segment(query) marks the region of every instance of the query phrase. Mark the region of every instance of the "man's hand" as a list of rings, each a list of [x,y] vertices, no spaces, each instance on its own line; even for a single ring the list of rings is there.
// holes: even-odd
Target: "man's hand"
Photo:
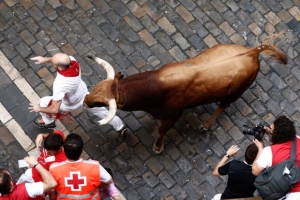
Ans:
[[[219,162],[215,168],[213,172],[213,175],[216,176],[222,176],[219,173],[218,169],[225,164],[228,159],[228,157],[227,156],[223,156],[223,157]],[[227,151],[227,154],[230,156],[234,156],[232,155],[236,154],[237,150],[238,152],[240,148],[236,145],[232,145]]]
[[[41,108],[38,104],[32,103],[28,104],[32,107],[28,107],[28,108],[30,111],[31,112],[40,112],[40,108]]]
[[[46,133],[47,134],[40,133],[42,134],[38,134],[35,141],[36,146],[38,151],[42,150],[41,149],[41,146],[44,139],[44,135],[49,135]]]
[[[28,164],[30,168],[33,168],[35,164],[37,164],[38,161],[32,156],[28,156],[23,159],[28,163]]]
[[[273,133],[273,131],[270,127],[266,126],[262,127],[264,128],[264,130],[268,135]]]
[[[240,148],[236,145],[232,145],[228,150],[227,153],[229,156],[233,156],[234,155],[238,152]]]
[[[31,58],[31,60],[36,61],[33,63],[37,64],[41,64],[49,62],[52,62],[52,57],[46,57],[39,56]]]
[[[31,60],[36,61],[33,63],[37,64],[41,64],[46,62],[46,58],[45,58],[41,56],[39,56],[31,58]]]
[[[259,151],[263,149],[263,143],[258,140],[254,138],[253,141],[254,143],[257,147]]]

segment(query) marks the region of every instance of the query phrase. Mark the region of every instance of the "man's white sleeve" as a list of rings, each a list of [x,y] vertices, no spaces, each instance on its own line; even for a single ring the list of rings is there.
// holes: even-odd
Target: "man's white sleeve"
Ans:
[[[256,161],[261,167],[266,168],[272,166],[272,154],[271,147],[269,146],[267,147],[265,147],[262,151],[259,157]]]
[[[18,180],[16,184],[25,183],[34,183],[34,181],[32,177],[32,168],[30,168],[26,170],[25,173],[22,174]]]
[[[112,178],[110,174],[100,165],[100,169],[99,167],[100,171],[100,178],[101,184],[102,182],[106,182],[110,181],[111,177]]]
[[[76,61],[76,60],[73,56],[69,56],[70,60],[72,61],[72,60]]]
[[[37,182],[33,183],[27,183],[25,184],[26,190],[28,194],[31,198],[33,198],[39,195],[42,195],[44,191],[43,184],[43,182]]]

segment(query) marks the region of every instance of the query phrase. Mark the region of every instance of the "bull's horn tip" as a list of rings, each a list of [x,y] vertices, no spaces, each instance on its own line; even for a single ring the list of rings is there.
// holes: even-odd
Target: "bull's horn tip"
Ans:
[[[90,55],[88,55],[86,56],[92,60],[95,60],[96,58],[97,57]]]

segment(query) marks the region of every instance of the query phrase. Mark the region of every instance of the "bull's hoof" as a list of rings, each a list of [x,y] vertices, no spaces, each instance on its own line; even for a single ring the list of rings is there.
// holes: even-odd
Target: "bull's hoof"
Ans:
[[[203,125],[202,123],[199,127],[199,128],[200,133],[204,133],[208,131],[210,130],[204,126]]]
[[[163,152],[164,148],[163,144],[161,147],[157,147],[154,142],[153,148],[153,152],[156,154],[161,154]]]

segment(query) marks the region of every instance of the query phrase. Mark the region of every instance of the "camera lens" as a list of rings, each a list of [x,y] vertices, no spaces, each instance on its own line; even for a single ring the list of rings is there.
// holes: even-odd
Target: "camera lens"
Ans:
[[[243,134],[248,135],[254,135],[254,133],[252,129],[246,125],[244,125],[243,124],[242,129]]]

